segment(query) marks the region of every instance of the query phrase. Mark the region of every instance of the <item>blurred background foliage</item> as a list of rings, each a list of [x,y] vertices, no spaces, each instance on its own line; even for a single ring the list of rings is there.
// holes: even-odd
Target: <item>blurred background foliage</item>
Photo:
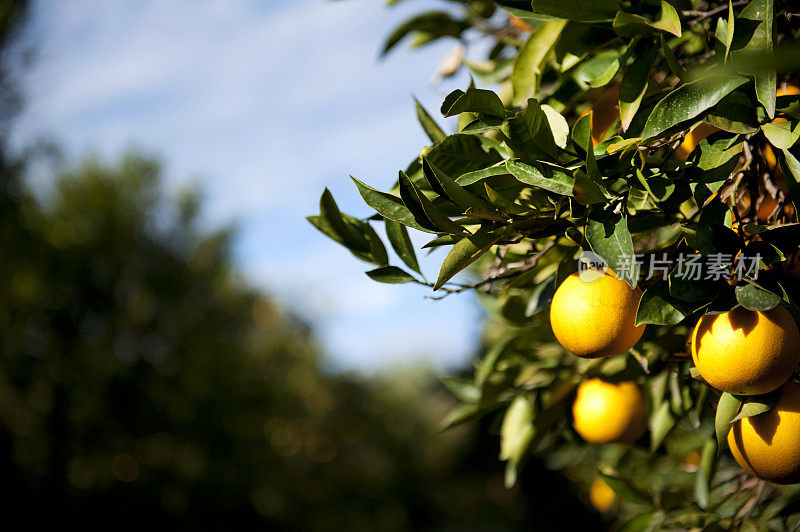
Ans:
[[[66,523],[115,522],[152,526],[226,526],[307,529],[523,529],[535,519],[539,530],[598,526],[599,515],[586,509],[562,477],[535,463],[526,468],[517,489],[504,488],[502,466],[496,461],[497,439],[485,424],[438,433],[439,422],[456,403],[426,370],[406,370],[369,378],[327,373],[311,327],[246,285],[230,260],[231,230],[209,232],[197,227],[198,194],[171,199],[162,193],[159,161],[135,152],[110,162],[94,159],[48,164],[54,185],[40,202],[29,192],[23,177],[36,155],[11,159],[5,146],[0,147],[0,474],[9,490],[4,498],[5,518]],[[9,50],[19,27],[25,23],[26,2],[2,2],[3,23],[1,72],[3,131],[8,129],[21,95],[14,88]]]

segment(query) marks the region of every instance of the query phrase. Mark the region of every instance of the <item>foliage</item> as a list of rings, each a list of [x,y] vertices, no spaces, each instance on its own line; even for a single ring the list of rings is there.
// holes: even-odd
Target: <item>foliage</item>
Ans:
[[[356,179],[357,190],[374,213],[363,220],[339,213],[331,196],[323,195],[320,215],[309,218],[318,229],[378,268],[367,273],[378,282],[427,284],[442,297],[473,289],[488,310],[484,351],[471,383],[463,383],[458,396],[465,402],[447,422],[450,426],[488,415],[502,426],[500,458],[507,461],[507,482],[512,485],[522,463],[533,453],[587,488],[599,470],[623,502],[614,518],[626,530],[705,527],[712,528],[791,529],[800,519],[796,487],[777,488],[746,476],[719,446],[734,418],[762,413],[775,403],[766,397],[739,398],[710,389],[696,374],[686,354],[688,333],[701,315],[740,307],[763,311],[784,304],[799,321],[797,260],[800,231],[795,208],[800,175],[796,143],[800,135],[800,99],[792,73],[798,68],[797,27],[791,24],[791,2],[633,1],[536,0],[532,1],[460,2],[441,31],[418,16],[400,26],[415,46],[456,35],[463,45],[493,39],[486,61],[461,60],[474,81],[444,98],[440,114],[457,117],[457,131],[448,135],[417,103],[417,115],[432,144],[411,160],[390,192],[381,192]],[[592,251],[629,282],[645,289],[636,322],[649,325],[642,339],[627,355],[600,360],[581,360],[564,351],[551,334],[546,309],[555,287],[576,268],[581,251]],[[643,382],[650,397],[650,431],[636,446],[588,446],[571,430],[566,410],[578,382],[594,375]],[[422,278],[405,228],[431,234],[423,249],[446,251],[436,282]],[[713,266],[734,276],[695,280],[679,275],[687,257],[696,253],[706,272]],[[384,224],[392,247],[405,266],[392,264],[382,243],[373,237]],[[637,256],[644,266],[666,259],[665,275],[648,276],[645,267],[635,268]],[[753,272],[734,271],[738,256],[760,257]],[[395,31],[385,50],[401,41]]]
[[[0,472],[14,488],[6,498],[6,515],[46,521],[56,514],[62,522],[93,523],[112,518],[140,525],[270,527],[314,530],[484,527],[488,529],[513,529],[531,515],[523,493],[506,491],[483,442],[469,428],[437,435],[438,423],[454,402],[421,371],[369,379],[326,374],[310,327],[263,295],[242,284],[230,260],[231,231],[200,232],[196,215],[199,206],[193,193],[175,202],[163,196],[159,163],[133,153],[112,166],[94,160],[60,171],[44,208],[20,191],[19,168],[5,166],[4,183],[18,194],[1,194],[0,242],[7,251],[0,267]],[[587,512],[573,517],[578,525],[594,522]]]

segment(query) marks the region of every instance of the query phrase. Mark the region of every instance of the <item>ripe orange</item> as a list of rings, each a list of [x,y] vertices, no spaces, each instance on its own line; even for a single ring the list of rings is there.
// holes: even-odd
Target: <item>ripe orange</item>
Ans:
[[[606,357],[623,353],[630,349],[642,336],[645,326],[635,326],[635,318],[642,292],[639,288],[632,289],[622,280],[610,273],[597,273],[592,280],[583,281],[578,273],[572,274],[559,286],[553,297],[550,313],[551,325],[556,338],[565,349],[581,357],[592,358]]]
[[[573,404],[573,427],[589,443],[603,443],[616,442],[631,443],[638,439],[646,430],[647,416],[646,400],[638,386],[633,382],[629,381],[617,383],[607,382],[596,377],[584,382],[578,387],[576,399]]]
[[[616,498],[615,492],[613,490],[601,477],[598,477],[593,480],[589,490],[589,499],[592,505],[598,512],[603,513],[607,512],[612,509]]]
[[[800,360],[800,331],[788,311],[783,306],[764,312],[755,312],[739,307],[731,311],[717,315],[704,315],[697,324],[692,335],[692,356],[696,367],[703,378],[715,388],[734,394],[755,395],[767,393],[776,389],[787,381]]]
[[[689,155],[697,146],[701,141],[713,133],[719,131],[719,129],[704,122],[702,122],[697,126],[686,134],[684,139],[675,152],[675,156],[680,160],[685,161]]]
[[[777,484],[792,484],[800,482],[800,385],[791,381],[784,384],[778,403],[772,410],[756,416],[745,418],[734,423],[728,435],[727,441],[733,456],[742,468],[760,479]]]

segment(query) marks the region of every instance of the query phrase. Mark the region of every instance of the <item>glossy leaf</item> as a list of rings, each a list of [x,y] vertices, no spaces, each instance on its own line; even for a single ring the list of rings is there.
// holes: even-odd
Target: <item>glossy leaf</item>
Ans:
[[[515,160],[511,160],[506,163],[507,170],[517,179],[523,183],[558,194],[568,196],[572,196],[575,182],[573,178],[567,174],[549,165],[539,163],[533,164],[529,164]]]
[[[447,117],[456,115],[467,112],[483,114],[502,118],[506,116],[506,111],[504,106],[498,95],[490,90],[480,89],[470,86],[467,91],[457,90],[450,93],[445,99],[441,107],[441,112],[443,116]]]
[[[490,235],[483,232],[479,232],[475,234],[466,236],[456,243],[445,258],[440,269],[439,275],[433,290],[438,290],[455,275],[466,268],[490,248],[500,237],[496,235]]]
[[[752,282],[745,284],[736,286],[735,290],[737,301],[745,308],[752,311],[767,311],[779,305],[781,301],[781,296],[775,293],[771,292]]]
[[[421,274],[420,268],[412,242],[405,226],[393,220],[387,218],[385,221],[385,227],[388,239],[395,252],[402,261],[405,264],[414,271]]]
[[[745,398],[740,412],[730,421],[733,423],[744,418],[756,416],[767,412],[774,408],[779,398],[779,393],[771,393],[758,396],[750,396]]]
[[[425,228],[416,222],[415,218],[411,211],[403,203],[401,199],[393,195],[373,189],[357,179],[351,176],[365,202],[382,216],[387,219],[393,220],[406,226],[427,232],[435,232],[435,231]]]
[[[501,154],[492,146],[485,142],[486,137],[466,134],[455,134],[447,137],[442,141],[423,153],[426,159],[449,176],[455,179],[466,173],[484,169],[502,160]]]
[[[638,276],[638,268],[636,267],[633,244],[626,220],[621,214],[610,213],[605,211],[595,211],[590,214],[585,230],[585,235],[593,252],[603,258],[612,270],[623,279],[632,287],[636,287]]]
[[[653,65],[658,49],[650,44],[645,43],[646,47],[626,70],[620,83],[619,92],[619,105],[621,121],[623,130],[627,130],[636,113],[647,90],[649,73]]]
[[[435,190],[441,195],[451,200],[465,211],[471,207],[483,209],[491,211],[493,206],[461,186],[454,181],[442,171],[425,158],[423,158],[423,171],[428,181]]]
[[[696,117],[719,102],[722,98],[747,81],[743,76],[712,76],[694,81],[683,85],[666,95],[655,107],[648,118],[641,136],[646,139],[654,137],[676,125]]]
[[[735,59],[742,56],[757,56],[761,54],[770,55],[773,50],[773,25],[774,15],[773,0],[753,0],[748,3],[739,14],[737,21],[737,30],[734,35],[733,50],[731,56]],[[767,112],[768,118],[774,118],[775,114],[776,88],[777,77],[774,68],[760,68],[754,75],[756,96]]]
[[[508,138],[508,144],[518,157],[555,157],[557,150],[553,133],[547,116],[536,99],[529,99],[525,108],[504,124],[502,130]]]
[[[647,324],[672,326],[676,325],[692,313],[694,309],[688,303],[672,298],[669,293],[669,286],[667,281],[659,280],[645,290],[640,301],[636,317],[636,325]]]
[[[415,278],[400,268],[393,266],[386,266],[366,272],[366,275],[375,281],[390,284],[400,284],[417,281]]]
[[[771,144],[777,148],[782,150],[791,148],[800,138],[800,121],[788,121],[784,122],[766,123],[761,126],[762,131]]]
[[[447,136],[445,133],[416,98],[414,98],[416,109],[417,118],[423,130],[431,141],[431,142],[436,143],[441,142]]]
[[[424,227],[441,232],[446,232],[454,234],[458,234],[464,231],[463,227],[450,220],[446,215],[439,210],[411,180],[402,170],[399,174],[399,182],[401,197],[405,205],[410,209],[414,216],[417,223]]]
[[[529,98],[535,96],[536,80],[541,73],[543,62],[555,45],[566,24],[563,20],[547,21],[537,28],[529,37],[525,43],[520,49],[515,59],[511,79],[514,97],[513,101],[515,105],[521,105]]]
[[[731,423],[738,413],[742,405],[741,401],[735,396],[724,391],[719,400],[715,417],[715,427],[716,437],[719,449],[722,449],[726,443],[728,433],[731,427]]]

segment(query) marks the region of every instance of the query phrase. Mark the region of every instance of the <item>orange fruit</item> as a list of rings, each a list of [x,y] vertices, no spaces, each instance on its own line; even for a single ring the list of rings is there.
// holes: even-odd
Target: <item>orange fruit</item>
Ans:
[[[556,338],[565,349],[576,355],[587,358],[597,358],[621,354],[633,347],[643,334],[645,325],[635,326],[635,318],[642,292],[639,288],[631,289],[627,283],[608,272],[590,271],[584,273],[584,280],[579,273],[570,274],[557,289],[552,300],[550,312],[550,320],[552,329]]]
[[[732,426],[727,438],[732,455],[742,468],[755,477],[776,484],[792,484],[800,482],[800,385],[791,381],[784,384],[780,397],[775,407],[768,412],[736,421]]]
[[[701,141],[713,133],[719,131],[719,129],[709,124],[702,122],[697,126],[686,134],[683,141],[679,146],[675,152],[675,156],[680,160],[685,161],[689,155],[697,146]]]
[[[692,358],[701,376],[710,384],[719,390],[738,395],[756,395],[770,392],[778,388],[788,380],[800,360],[800,331],[788,311],[783,306],[764,312],[757,312],[738,307],[733,310],[717,315],[704,315],[698,322],[692,334]]]
[[[598,477],[593,480],[589,490],[589,500],[593,507],[600,513],[605,513],[613,508],[616,497],[615,493],[611,487],[600,477]]]
[[[647,416],[646,399],[637,385],[630,381],[615,383],[605,381],[598,378],[593,378],[582,383],[578,388],[576,398],[573,404],[573,426],[583,439],[591,443],[608,443],[612,442],[631,443],[637,440],[646,430]]]

